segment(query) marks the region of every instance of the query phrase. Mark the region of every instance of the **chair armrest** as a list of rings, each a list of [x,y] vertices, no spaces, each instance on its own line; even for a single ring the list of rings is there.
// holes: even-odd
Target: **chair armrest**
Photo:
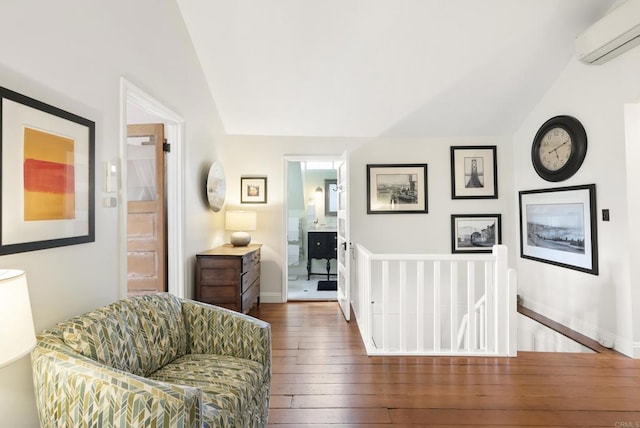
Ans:
[[[33,376],[36,399],[41,426],[45,428],[65,426],[178,426],[188,428],[200,428],[202,421],[202,393],[199,389],[174,385],[148,379],[108,367],[83,356],[52,349],[37,348],[32,353]]]
[[[188,352],[199,354],[215,354],[231,356],[252,360],[261,363],[270,373],[271,363],[271,333],[270,324],[253,317],[219,307],[186,299],[183,303],[183,311],[187,332],[187,340]]]

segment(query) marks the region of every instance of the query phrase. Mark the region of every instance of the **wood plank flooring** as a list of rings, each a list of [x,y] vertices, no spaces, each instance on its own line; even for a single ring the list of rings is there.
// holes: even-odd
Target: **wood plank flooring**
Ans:
[[[269,426],[273,428],[412,427],[488,426],[493,427],[627,427],[640,428],[640,361],[615,354],[519,353],[517,358],[421,357],[367,357],[355,321],[345,322],[336,302],[292,302],[285,304],[262,304],[250,314],[272,324],[273,371]]]

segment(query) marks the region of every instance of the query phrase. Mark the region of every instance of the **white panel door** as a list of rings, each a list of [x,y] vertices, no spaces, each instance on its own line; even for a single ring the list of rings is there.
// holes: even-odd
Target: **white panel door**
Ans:
[[[350,321],[350,263],[351,259],[350,254],[349,221],[348,214],[349,210],[348,185],[348,153],[344,152],[338,164],[337,183],[338,191],[337,228],[338,250],[338,275],[337,298],[346,321]]]

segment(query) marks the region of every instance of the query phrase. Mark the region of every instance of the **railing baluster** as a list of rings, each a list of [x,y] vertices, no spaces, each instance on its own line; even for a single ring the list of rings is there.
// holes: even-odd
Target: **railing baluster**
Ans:
[[[493,262],[488,261],[484,263],[484,298],[485,296],[483,311],[482,322],[482,327],[480,331],[480,346],[485,350],[489,350],[489,342],[493,343],[493,339],[490,337],[493,335],[489,328],[491,324],[490,321],[493,317],[492,313],[493,307],[489,302],[493,296]]]
[[[382,342],[381,347],[385,353],[388,349],[387,334],[388,317],[389,297],[389,262],[385,259],[382,263],[381,273],[382,279]]]
[[[458,263],[453,260],[450,264],[450,300],[451,298],[450,307],[450,346],[453,353],[458,351],[457,345],[458,321]]]
[[[416,300],[416,342],[417,352],[424,352],[424,307],[425,293],[424,270],[424,261],[421,260],[416,263],[416,277],[417,281]]]
[[[439,260],[434,262],[433,267],[433,315],[433,348],[435,352],[440,352],[441,350],[441,296],[440,298],[441,290],[441,264]]]
[[[475,307],[475,262],[471,261],[467,261],[467,306],[468,322],[467,335],[468,339],[467,344],[467,351],[473,351],[476,343],[476,327],[475,316],[473,316]]]
[[[399,311],[398,315],[399,335],[398,333],[399,341],[399,349],[404,352],[406,351],[406,339],[407,335],[406,333],[407,327],[406,316],[407,308],[406,301],[408,293],[407,292],[407,262],[403,260],[398,263],[399,277],[399,306],[398,304]]]

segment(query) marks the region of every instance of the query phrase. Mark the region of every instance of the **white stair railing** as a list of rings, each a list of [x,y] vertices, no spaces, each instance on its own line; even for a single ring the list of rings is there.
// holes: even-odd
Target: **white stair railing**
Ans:
[[[374,254],[360,245],[356,245],[356,260],[357,308],[355,312],[360,330],[369,355],[489,355],[516,356],[516,333],[515,272],[507,269],[507,250],[505,246],[494,246],[491,254],[451,254],[439,255],[417,254]]]

